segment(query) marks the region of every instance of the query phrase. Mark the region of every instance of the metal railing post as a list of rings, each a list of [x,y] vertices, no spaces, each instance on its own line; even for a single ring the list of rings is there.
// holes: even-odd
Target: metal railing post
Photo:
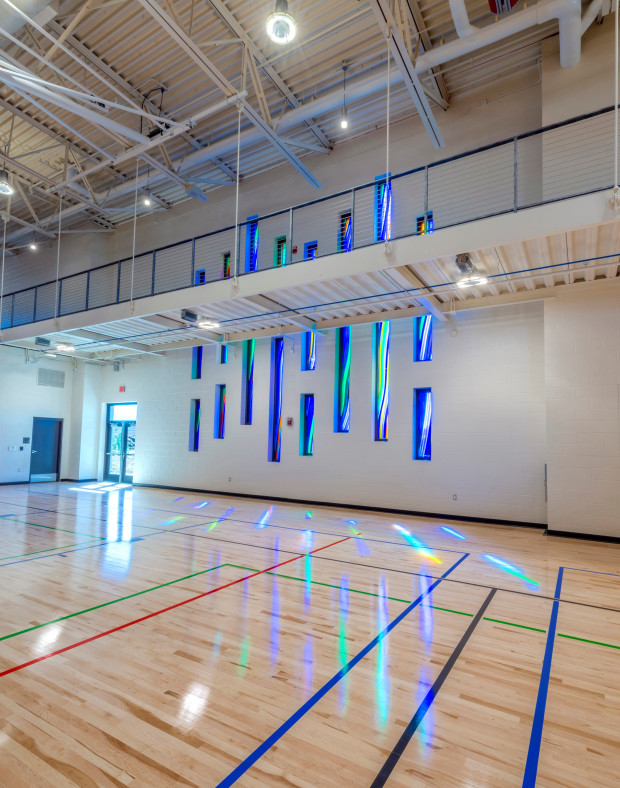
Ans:
[[[62,285],[64,280],[60,278],[59,282],[58,293],[58,297],[57,314],[59,317],[62,313],[61,307],[62,299]]]
[[[195,283],[195,242],[196,240],[194,236],[192,239],[192,245],[191,268],[191,275],[190,286],[193,286]]]
[[[513,143],[513,187],[514,195],[513,193],[514,205],[514,212],[518,211],[518,142],[517,138],[514,138]]]
[[[90,286],[90,276],[91,272],[90,269],[87,273],[86,291],[85,300],[85,311],[89,310],[88,309]]]
[[[355,249],[355,197],[356,191],[355,186],[351,191],[351,249]],[[339,231],[340,234],[340,228]]]
[[[38,291],[38,287],[34,287],[34,293],[33,314],[33,322],[36,322],[37,300]],[[14,301],[14,297],[13,295],[13,299]]]
[[[287,250],[287,256],[288,260],[286,262],[290,265],[292,262],[293,236],[293,209],[292,206],[289,210],[289,246]]]
[[[155,294],[155,288],[156,266],[156,252],[154,249],[153,253],[152,268],[151,296]]]
[[[424,216],[425,228],[428,220],[429,200],[429,173],[428,164],[425,167],[425,176],[424,199]]]
[[[120,295],[121,273],[121,262],[119,261],[117,265],[118,272],[117,275],[117,286],[116,303],[120,303]]]

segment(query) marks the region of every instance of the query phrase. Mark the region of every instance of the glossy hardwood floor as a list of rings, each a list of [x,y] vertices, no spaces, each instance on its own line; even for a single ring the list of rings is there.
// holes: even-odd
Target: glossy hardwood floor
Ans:
[[[0,487],[1,625],[0,634],[0,786],[283,786],[352,788],[425,786],[487,788],[519,786],[616,787],[620,770],[620,545],[547,537],[538,529],[449,522],[376,513],[150,489],[94,485],[42,484]]]

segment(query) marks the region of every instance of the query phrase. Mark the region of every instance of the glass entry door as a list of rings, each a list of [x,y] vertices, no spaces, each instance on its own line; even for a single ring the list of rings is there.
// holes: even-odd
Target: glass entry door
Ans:
[[[114,482],[132,484],[134,471],[137,404],[132,402],[108,406],[105,469],[105,480]]]

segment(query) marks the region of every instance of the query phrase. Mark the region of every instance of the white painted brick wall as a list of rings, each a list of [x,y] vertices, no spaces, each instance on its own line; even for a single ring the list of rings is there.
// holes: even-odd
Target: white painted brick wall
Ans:
[[[283,427],[281,464],[267,462],[270,340],[256,340],[254,422],[251,426],[240,425],[242,353],[231,346],[228,365],[216,364],[215,346],[205,346],[202,380],[190,380],[191,350],[180,351],[129,363],[119,374],[106,367],[102,377],[102,402],[138,401],[136,481],[141,482],[333,502],[361,504],[545,523],[544,483],[545,423],[543,352],[543,308],[537,304],[480,310],[457,316],[458,334],[453,337],[448,326],[434,323],[434,361],[414,364],[412,319],[392,321],[390,369],[390,438],[387,444],[372,441],[372,325],[352,328],[352,431],[348,434],[333,434],[334,372],[334,330],[317,336],[317,371],[300,372],[301,334],[295,335],[295,354],[290,353],[291,339],[285,339],[284,417],[293,416],[294,428]],[[433,459],[430,463],[412,460],[413,387],[432,386],[434,396]],[[315,393],[315,454],[311,458],[299,456],[299,409],[301,393]],[[226,438],[213,439],[215,385],[227,383]],[[190,398],[200,397],[202,409],[199,453],[188,452]],[[119,385],[126,385],[126,394],[118,394]]]
[[[580,291],[545,303],[546,408],[547,416],[548,495],[548,520],[550,529],[620,537],[620,291],[615,288],[602,291]]]

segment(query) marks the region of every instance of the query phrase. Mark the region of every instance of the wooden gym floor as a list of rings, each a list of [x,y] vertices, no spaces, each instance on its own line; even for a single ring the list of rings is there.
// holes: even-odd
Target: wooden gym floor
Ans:
[[[544,536],[540,529],[448,522],[376,513],[139,488],[106,489],[100,485],[40,484],[0,488],[1,621],[0,642],[0,785],[5,786],[298,786],[319,788],[564,786],[617,787],[620,770],[620,546]]]

